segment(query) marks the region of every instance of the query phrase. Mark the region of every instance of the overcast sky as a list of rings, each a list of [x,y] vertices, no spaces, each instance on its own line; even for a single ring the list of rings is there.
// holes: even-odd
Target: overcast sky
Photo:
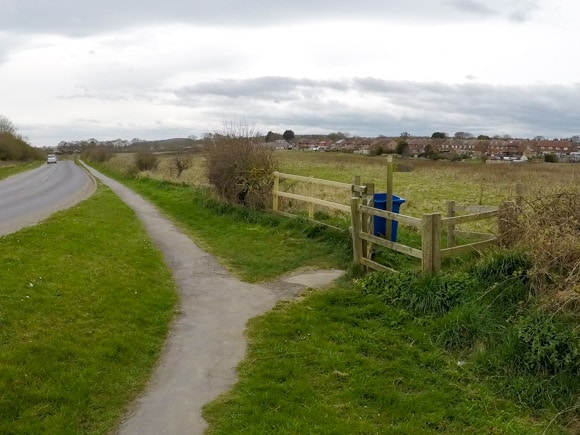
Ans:
[[[435,131],[509,135],[516,137],[567,137],[580,133],[580,1],[574,0],[113,0],[0,0],[0,115],[7,116],[34,146],[54,146],[61,140],[133,138],[156,139],[200,135],[221,130],[224,124],[242,120],[258,132],[293,130],[296,134],[342,132],[363,136],[411,134],[428,135]]]

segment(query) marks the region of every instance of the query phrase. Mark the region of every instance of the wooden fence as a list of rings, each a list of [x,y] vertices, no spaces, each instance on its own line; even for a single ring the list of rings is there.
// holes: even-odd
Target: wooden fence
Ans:
[[[273,201],[272,210],[277,213],[292,217],[298,216],[281,210],[279,198],[288,198],[303,202],[307,205],[308,219],[314,220],[314,207],[315,205],[348,213],[350,212],[350,205],[321,199],[315,197],[313,192],[314,186],[327,186],[343,190],[347,193],[364,190],[365,186],[356,186],[352,184],[296,175],[289,174],[278,172],[274,172]],[[308,195],[303,195],[287,192],[280,190],[280,180],[284,179],[293,180],[307,184]]]
[[[452,200],[448,204],[448,214],[445,218],[439,213],[424,214],[422,218],[417,218],[374,208],[363,204],[360,198],[353,197],[351,202],[352,233],[354,262],[376,270],[396,271],[376,262],[371,259],[372,243],[416,258],[421,259],[423,272],[429,274],[438,273],[441,268],[442,258],[458,255],[475,250],[480,250],[498,243],[498,237],[490,233],[456,230],[457,225],[483,220],[496,219],[500,213],[500,209],[496,207],[488,207],[483,211],[460,216],[456,216],[456,212],[463,210],[470,211],[468,206],[456,206]],[[373,235],[371,231],[372,227],[366,226],[362,223],[368,220],[368,216],[385,218],[389,226],[389,220],[395,220],[402,224],[416,228],[421,235],[421,250]],[[457,245],[457,237],[464,238],[475,238],[480,240],[462,245]],[[447,247],[442,249],[441,238],[443,228],[447,231]]]
[[[497,219],[503,209],[507,213],[515,207],[521,197],[521,187],[518,187],[518,198],[513,206],[508,203],[501,207],[456,205],[454,201],[449,201],[447,205],[447,214],[444,218],[440,213],[425,214],[421,219],[389,211],[388,205],[386,210],[373,208],[374,184],[360,184],[360,177],[353,177],[353,183],[345,183],[277,172],[274,172],[273,203],[273,211],[291,217],[298,217],[280,209],[280,198],[287,198],[303,202],[307,205],[308,218],[314,221],[314,205],[344,212],[350,212],[351,222],[351,232],[353,243],[353,254],[355,263],[377,270],[397,271],[371,260],[373,244],[388,248],[397,252],[421,259],[423,272],[430,274],[440,271],[442,258],[458,255],[475,250],[480,250],[498,243],[498,237],[490,233],[457,230],[458,225],[484,220]],[[389,234],[384,238],[373,235],[373,221],[375,217],[385,218],[386,222],[386,229],[390,230],[393,219],[402,225],[413,227],[421,234],[421,249],[415,248],[390,240]],[[343,204],[314,197],[313,189],[315,185],[332,187],[351,193],[350,205]],[[308,196],[280,190],[280,182],[284,179],[307,183]],[[446,231],[447,245],[443,248],[441,242],[442,230]],[[458,245],[457,239],[477,239],[474,242]],[[457,213],[469,213],[462,215]]]

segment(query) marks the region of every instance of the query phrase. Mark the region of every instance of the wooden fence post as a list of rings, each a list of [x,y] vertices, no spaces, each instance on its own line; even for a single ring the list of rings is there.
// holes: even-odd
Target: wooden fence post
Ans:
[[[394,167],[392,155],[388,155],[387,158],[387,178],[386,201],[386,211],[393,212],[393,177]],[[386,219],[385,237],[387,240],[391,240],[392,230],[392,219]]]
[[[273,211],[277,212],[279,209],[279,199],[278,195],[279,187],[279,176],[275,174],[274,178],[273,195]]]
[[[427,214],[423,216],[422,233],[422,268],[423,272],[430,275],[439,272],[441,268],[441,248],[440,244],[441,226],[441,215],[434,213],[432,214]]]
[[[374,201],[374,183],[367,183],[365,186],[365,191],[362,200],[361,204],[366,206],[373,207]],[[362,232],[372,234],[373,230],[374,216],[371,214],[361,214],[362,222]],[[362,243],[362,254],[365,258],[370,259],[372,255],[373,244],[369,241],[363,240]]]
[[[312,203],[308,203],[308,216],[310,220],[314,220],[314,204]],[[313,185],[312,181],[308,181],[308,196],[312,198],[313,196]],[[308,179],[312,178],[310,175]]]
[[[447,247],[450,248],[455,246],[455,225],[450,222],[447,226]],[[455,201],[447,201],[447,217],[451,218],[456,216],[455,207]]]
[[[351,206],[352,235],[353,245],[353,255],[355,264],[360,264],[363,253],[362,243],[362,239],[360,238],[361,226],[361,214],[359,210],[359,207],[361,203],[361,198],[353,197],[350,204]]]

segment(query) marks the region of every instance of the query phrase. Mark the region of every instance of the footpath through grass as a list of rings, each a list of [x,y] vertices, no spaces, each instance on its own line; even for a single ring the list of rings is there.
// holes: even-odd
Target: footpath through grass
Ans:
[[[351,259],[350,239],[347,233],[309,224],[305,221],[289,219],[271,214],[257,213],[245,208],[232,206],[219,202],[206,190],[185,185],[145,178],[138,179],[123,177],[102,166],[94,165],[98,169],[120,181],[152,202],[190,235],[200,247],[216,256],[231,272],[247,282],[257,282],[271,279],[300,268],[345,268],[349,266]]]
[[[206,406],[204,415],[210,424],[209,432],[222,434],[239,433],[437,433],[569,433],[574,424],[568,417],[576,411],[540,403],[536,407],[530,404],[536,378],[544,384],[549,377],[522,376],[515,380],[531,384],[529,388],[501,384],[509,377],[509,370],[501,370],[502,382],[495,382],[492,366],[489,373],[482,373],[471,359],[470,350],[478,351],[488,331],[485,327],[477,328],[479,318],[473,317],[466,333],[473,341],[464,340],[468,349],[445,348],[438,340],[463,333],[463,320],[455,321],[458,313],[415,315],[412,310],[385,300],[380,279],[376,291],[363,291],[348,279],[326,292],[310,292],[298,301],[281,303],[272,311],[251,321],[248,332],[250,344],[247,357],[239,368],[239,381],[233,390]],[[232,270],[247,280],[261,281],[305,265],[348,264],[351,252],[343,246],[349,236],[332,239],[332,234],[300,222],[302,230],[293,221],[219,204],[204,192],[194,188],[146,179],[121,179],[128,185],[151,200],[189,231],[196,241],[226,262]],[[459,284],[444,284],[441,291],[435,291],[432,303],[448,310],[447,297],[461,292]],[[423,296],[405,287],[403,293],[394,296],[415,306]],[[526,395],[518,404],[518,390]],[[277,257],[276,249],[283,249],[283,257]],[[511,387],[514,394],[501,394]],[[501,323],[495,336],[501,335]]]
[[[157,359],[176,305],[177,298],[170,272],[132,211],[107,188],[100,186],[94,196],[69,210],[61,212],[40,225],[28,228],[0,239],[0,433],[54,434],[77,433],[106,433],[114,428],[124,408],[142,390]]]

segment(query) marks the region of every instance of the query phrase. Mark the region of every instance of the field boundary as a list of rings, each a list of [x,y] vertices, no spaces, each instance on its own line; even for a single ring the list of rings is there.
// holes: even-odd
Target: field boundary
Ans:
[[[501,208],[489,206],[487,211],[459,216],[455,216],[456,209],[453,201],[448,202],[448,216],[443,218],[441,213],[430,213],[418,218],[387,211],[362,204],[360,198],[352,197],[351,206],[353,253],[355,263],[377,270],[396,271],[372,260],[372,249],[364,246],[363,242],[375,244],[421,260],[423,273],[432,274],[441,271],[441,262],[443,258],[450,257],[473,251],[479,251],[499,243],[500,237],[494,234],[470,231],[461,231],[456,229],[456,225],[491,219],[500,219],[503,209],[512,209],[516,204],[505,204]],[[385,218],[409,226],[416,228],[421,235],[421,250],[383,238],[373,234],[369,231],[372,226],[365,226],[361,223],[368,220],[368,216]],[[464,238],[474,238],[480,240],[462,245],[457,245],[457,236]],[[442,232],[445,227],[447,234],[447,247],[441,247]]]
[[[374,184],[361,184],[360,177],[354,176],[351,184],[279,172],[273,172],[274,179],[272,208],[274,212],[290,217],[300,217],[295,214],[280,210],[280,198],[288,198],[307,203],[308,220],[314,221],[314,205],[344,212],[350,212],[351,225],[350,230],[352,238],[354,262],[370,269],[397,272],[392,269],[373,260],[373,245],[377,245],[421,260],[421,269],[426,274],[434,274],[440,271],[443,259],[474,251],[478,252],[501,243],[503,233],[509,232],[509,222],[517,214],[516,210],[521,205],[522,185],[516,185],[516,201],[504,203],[500,207],[484,205],[457,204],[453,201],[447,201],[447,212],[445,216],[441,213],[424,214],[421,218],[409,216],[392,211],[392,203],[386,205],[386,209],[374,208]],[[411,247],[391,239],[391,221],[412,227],[421,235],[421,248]],[[332,187],[351,193],[350,205],[347,205],[314,197],[313,190],[315,185]],[[484,232],[466,231],[456,228],[460,225],[485,220],[496,220],[499,235]],[[296,194],[280,190],[280,182],[283,178],[307,184],[308,195]],[[374,232],[374,217],[386,219],[386,233],[383,238]],[[442,235],[445,231],[447,245],[442,247]],[[463,240],[468,239],[468,243],[458,244],[458,238]]]

